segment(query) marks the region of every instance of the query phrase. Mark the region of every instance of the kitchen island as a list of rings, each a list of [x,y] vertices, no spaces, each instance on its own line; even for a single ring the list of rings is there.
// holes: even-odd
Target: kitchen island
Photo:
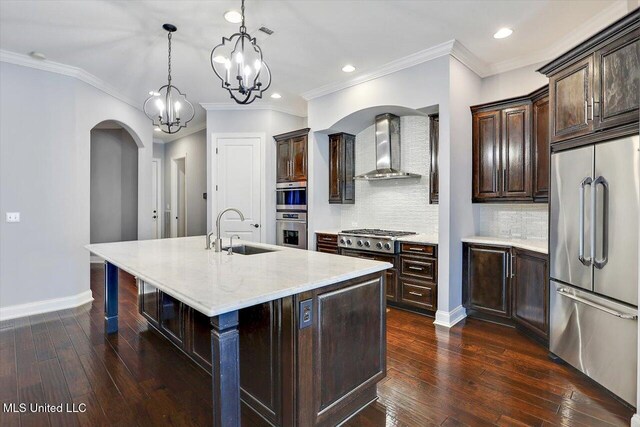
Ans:
[[[235,426],[246,425],[268,425],[297,426],[335,425],[348,418],[376,399],[376,385],[386,374],[386,349],[385,270],[392,266],[387,263],[240,241],[233,246],[239,253],[232,255],[205,250],[205,236],[182,238],[87,245],[91,252],[105,259],[105,327],[107,334],[118,331],[118,268],[137,277],[139,310],[152,325],[200,366],[211,373],[213,389],[213,426]]]

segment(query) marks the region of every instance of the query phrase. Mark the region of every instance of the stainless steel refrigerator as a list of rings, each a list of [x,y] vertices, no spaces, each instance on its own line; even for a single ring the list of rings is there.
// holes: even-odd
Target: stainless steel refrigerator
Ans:
[[[638,285],[640,194],[640,143],[638,134],[597,144],[555,153],[551,155],[550,258],[551,292],[550,299],[550,351],[583,372],[630,404],[636,406]]]

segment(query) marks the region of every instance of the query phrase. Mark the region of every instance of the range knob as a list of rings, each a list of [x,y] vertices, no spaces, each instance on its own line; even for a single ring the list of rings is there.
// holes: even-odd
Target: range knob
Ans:
[[[364,246],[368,248],[369,246],[370,248],[370,243],[369,241],[365,241],[364,244]]]
[[[363,246],[363,242],[362,240],[358,240],[357,243],[358,246],[361,247]]]
[[[347,239],[346,243],[348,244],[346,245],[351,245],[352,244],[352,240],[351,239]]]
[[[386,250],[390,250],[391,248],[391,247],[390,243],[386,243],[385,242],[384,247]]]
[[[340,244],[345,244],[345,239],[343,238],[340,239]]]
[[[378,249],[382,249],[383,248],[383,244],[381,242],[377,242],[376,245],[376,246]]]

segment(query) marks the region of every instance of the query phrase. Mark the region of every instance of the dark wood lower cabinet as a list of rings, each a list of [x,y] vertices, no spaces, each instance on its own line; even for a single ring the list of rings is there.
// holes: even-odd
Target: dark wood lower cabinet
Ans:
[[[315,290],[239,310],[240,377],[243,425],[260,426],[335,426],[376,398],[376,383],[386,376],[386,274],[379,272]],[[138,297],[139,311],[153,326],[206,371],[211,373],[211,318],[176,300],[143,281],[138,279]],[[310,301],[312,309],[312,323],[310,327],[300,328],[300,303]]]
[[[325,253],[338,254],[339,252],[337,239],[337,235],[333,234],[316,233],[316,251]]]
[[[465,245],[463,265],[465,282],[463,288],[463,298],[466,303],[466,308],[483,313],[507,318],[511,317],[510,286],[508,268],[510,248],[479,245]]]
[[[549,289],[547,256],[540,253],[514,248],[513,253],[512,274],[512,285],[513,297],[512,312],[513,318],[518,324],[545,339],[548,339],[549,318],[548,303]]]
[[[463,258],[463,301],[470,317],[475,317],[515,326],[544,340],[548,340],[549,312],[548,306],[549,296],[548,267],[548,255],[516,248],[465,243]]]

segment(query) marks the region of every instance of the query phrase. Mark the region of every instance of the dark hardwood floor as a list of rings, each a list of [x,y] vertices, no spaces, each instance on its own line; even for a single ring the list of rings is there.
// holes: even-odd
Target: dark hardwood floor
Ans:
[[[72,414],[20,413],[0,413],[0,426],[201,425],[210,425],[210,377],[149,327],[144,319],[137,314],[136,289],[132,277],[121,273],[120,292],[120,329],[117,335],[105,337],[103,325],[103,269],[95,264],[91,269],[94,303],[84,307],[0,323],[0,399],[1,403],[16,402],[86,404],[87,412]],[[628,425],[633,412],[586,378],[567,367],[550,361],[544,348],[511,329],[493,324],[470,320],[449,330],[433,326],[431,318],[391,309],[388,314],[388,376],[378,387],[379,400],[346,423],[351,426],[559,425],[563,426]]]

